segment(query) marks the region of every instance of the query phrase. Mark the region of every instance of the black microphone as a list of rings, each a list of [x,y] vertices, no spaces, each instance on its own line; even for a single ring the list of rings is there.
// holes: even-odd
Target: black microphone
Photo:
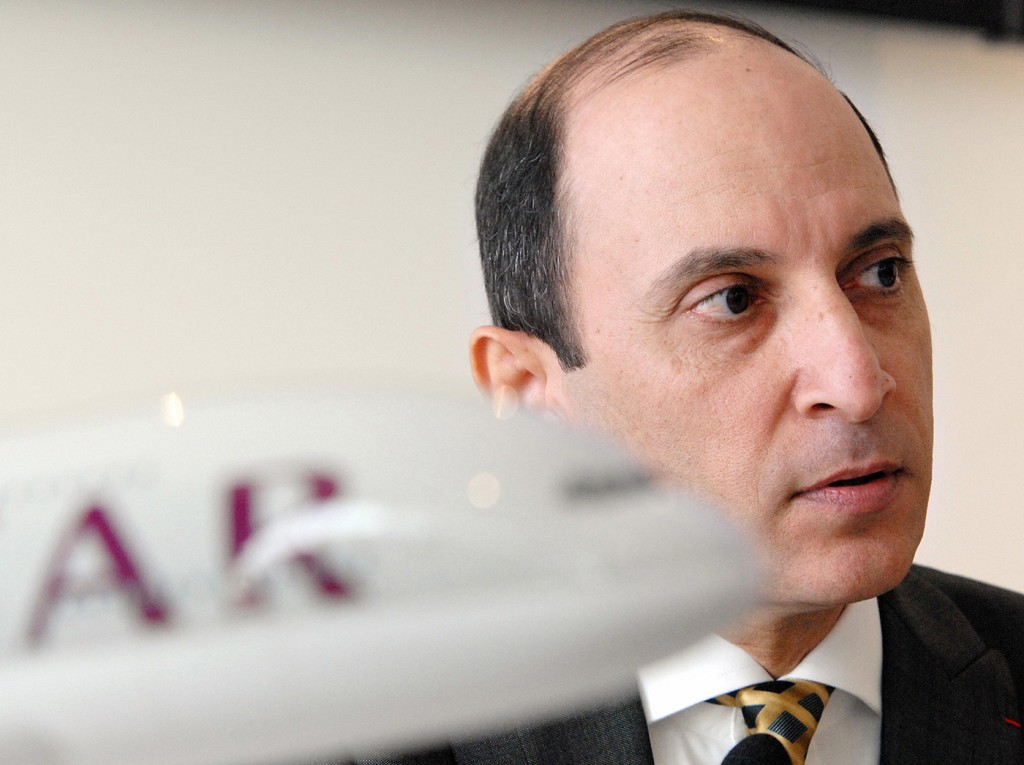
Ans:
[[[727,755],[723,761],[722,765],[792,765],[792,761],[782,743],[772,735],[765,733],[757,733],[749,736],[736,745]]]

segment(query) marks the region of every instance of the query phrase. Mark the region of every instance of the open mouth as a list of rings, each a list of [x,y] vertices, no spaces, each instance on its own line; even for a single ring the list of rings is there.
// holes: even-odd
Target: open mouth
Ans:
[[[882,470],[872,473],[847,479],[838,480],[828,484],[831,487],[857,486],[862,485],[885,478],[888,474]]]

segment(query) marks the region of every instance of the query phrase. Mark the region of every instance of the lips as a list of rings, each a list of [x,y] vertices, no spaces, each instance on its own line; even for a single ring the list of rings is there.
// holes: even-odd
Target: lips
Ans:
[[[838,510],[853,513],[875,512],[886,508],[895,499],[904,472],[897,464],[884,463],[854,467],[840,471],[809,487],[794,493],[794,499],[832,507]]]
[[[828,486],[856,486],[865,484],[873,481],[882,479],[889,474],[884,471],[877,471],[871,473],[846,479],[841,479],[830,482]]]
[[[797,495],[832,487],[840,487],[864,485],[900,473],[901,469],[897,464],[885,462],[846,468],[829,476],[809,487],[796,492]]]

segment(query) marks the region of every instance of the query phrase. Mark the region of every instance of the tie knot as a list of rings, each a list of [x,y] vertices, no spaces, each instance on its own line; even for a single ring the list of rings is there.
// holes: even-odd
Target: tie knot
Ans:
[[[766,734],[778,740],[786,750],[793,765],[803,765],[811,738],[821,718],[824,708],[834,688],[810,681],[771,681],[757,684],[713,699],[713,703],[740,708],[750,735]]]

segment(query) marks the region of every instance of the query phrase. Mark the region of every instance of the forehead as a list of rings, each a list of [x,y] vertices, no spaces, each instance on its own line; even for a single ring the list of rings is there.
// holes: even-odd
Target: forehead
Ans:
[[[688,237],[766,238],[800,227],[799,216],[816,221],[830,201],[844,196],[847,205],[888,206],[876,214],[894,216],[900,212],[886,173],[863,126],[839,92],[812,67],[791,54],[764,41],[725,32],[709,40],[706,53],[668,65],[649,67],[609,83],[585,82],[569,101],[564,128],[564,155],[560,183],[576,245],[572,250],[584,259],[594,243],[648,242],[659,234],[674,238],[673,246],[720,244],[713,241],[680,241]],[[779,241],[731,241],[730,245],[783,246]]]

